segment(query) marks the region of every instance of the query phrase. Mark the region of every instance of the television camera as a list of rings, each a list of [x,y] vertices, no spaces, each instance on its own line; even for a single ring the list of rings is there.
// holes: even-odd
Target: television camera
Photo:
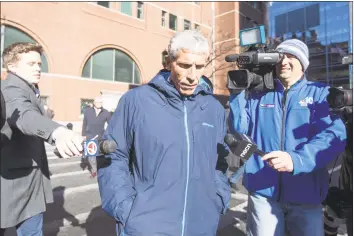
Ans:
[[[228,89],[232,92],[239,92],[243,90],[256,90],[260,91],[265,90],[270,90],[274,89],[274,81],[275,65],[282,59],[282,54],[275,51],[276,50],[269,49],[266,43],[265,29],[263,25],[257,26],[257,27],[245,29],[240,31],[240,46],[250,46],[246,52],[239,54],[233,54],[225,57],[225,62],[236,62],[239,69],[237,70],[232,70],[227,73],[228,81]]]
[[[330,88],[329,90],[329,94],[327,98],[329,105],[332,109],[341,109],[347,107],[352,107],[353,103],[352,104],[353,93],[352,89],[336,88]],[[353,64],[353,56],[352,54],[348,54],[342,58],[342,64],[345,65]]]

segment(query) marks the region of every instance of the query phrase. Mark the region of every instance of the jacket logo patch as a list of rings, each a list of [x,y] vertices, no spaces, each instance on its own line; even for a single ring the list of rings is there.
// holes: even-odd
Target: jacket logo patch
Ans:
[[[214,128],[214,126],[210,124],[203,122],[202,124],[203,126],[207,126],[213,128]]]
[[[313,97],[306,97],[306,98],[302,100],[299,102],[300,106],[305,107],[309,106],[307,105],[309,104],[313,104]]]
[[[260,104],[260,107],[265,108],[273,108],[276,106],[273,104]]]

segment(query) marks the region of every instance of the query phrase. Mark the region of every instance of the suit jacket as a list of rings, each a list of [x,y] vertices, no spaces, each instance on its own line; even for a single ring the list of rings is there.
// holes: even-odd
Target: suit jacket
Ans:
[[[43,105],[35,93],[34,86],[28,83],[16,75],[9,73],[6,80],[1,81],[1,88],[6,104],[6,122],[1,131],[2,138],[0,183],[1,187],[1,228],[11,227],[33,216],[45,211],[47,203],[53,202],[53,196],[49,174],[49,170],[44,141],[53,144],[51,133],[61,125],[46,117]]]
[[[0,90],[0,97],[1,107],[0,122],[0,129],[4,126],[6,119],[6,111],[4,98],[2,93]]]

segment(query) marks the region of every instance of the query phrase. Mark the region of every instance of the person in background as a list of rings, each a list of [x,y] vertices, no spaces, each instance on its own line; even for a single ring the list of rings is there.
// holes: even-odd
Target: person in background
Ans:
[[[96,97],[93,104],[93,107],[87,107],[84,112],[84,115],[82,129],[82,136],[86,137],[86,140],[95,139],[101,139],[103,134],[104,134],[105,128],[109,121],[111,117],[111,113],[106,110],[106,109],[102,107],[102,97]],[[92,178],[96,177],[97,173],[97,164],[96,157],[88,157],[89,169],[91,173]]]

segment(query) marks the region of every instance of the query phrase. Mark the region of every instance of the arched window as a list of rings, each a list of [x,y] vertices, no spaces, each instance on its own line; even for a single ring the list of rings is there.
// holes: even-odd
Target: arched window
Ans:
[[[135,62],[130,56],[123,52],[117,49],[107,48],[109,49],[103,49],[96,52],[92,55],[90,57],[85,64],[82,73],[82,77],[84,77],[103,80],[124,82],[129,83],[136,84],[140,84],[140,72],[138,67]]]
[[[10,45],[14,43],[22,42],[37,43],[32,37],[20,30],[11,26],[5,25],[1,25],[1,56],[2,54],[4,49],[8,47]],[[44,52],[41,57],[42,61],[42,72],[48,72],[48,63]],[[1,67],[3,67],[2,60],[1,58]]]

